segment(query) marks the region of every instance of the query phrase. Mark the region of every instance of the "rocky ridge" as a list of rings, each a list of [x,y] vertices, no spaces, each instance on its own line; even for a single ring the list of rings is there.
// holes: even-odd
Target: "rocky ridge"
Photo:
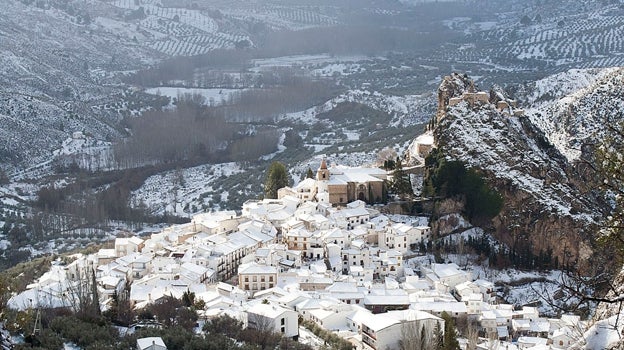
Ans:
[[[587,261],[592,254],[592,237],[602,216],[605,206],[599,195],[582,185],[584,181],[576,168],[548,140],[547,135],[526,116],[510,113],[500,107],[499,100],[512,107],[516,102],[506,97],[497,89],[475,97],[478,92],[473,82],[465,75],[453,74],[444,79],[438,90],[439,104],[434,131],[435,142],[447,159],[463,161],[468,167],[478,169],[504,198],[503,210],[492,220],[492,229],[497,239],[518,251],[529,251],[534,254],[551,251],[561,264],[577,265]]]

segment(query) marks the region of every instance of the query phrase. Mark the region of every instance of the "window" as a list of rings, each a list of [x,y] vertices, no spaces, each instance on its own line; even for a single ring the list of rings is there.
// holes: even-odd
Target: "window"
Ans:
[[[257,276],[253,276],[252,279],[253,282],[257,282]]]
[[[245,276],[244,280],[245,282],[249,282],[249,277],[247,276]]]
[[[285,318],[281,318],[281,325],[285,325]]]

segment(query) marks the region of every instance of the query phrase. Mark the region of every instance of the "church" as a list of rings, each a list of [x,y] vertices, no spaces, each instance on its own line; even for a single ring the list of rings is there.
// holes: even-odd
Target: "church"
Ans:
[[[293,196],[305,201],[316,201],[322,203],[328,203],[334,205],[344,205],[353,201],[360,200],[370,204],[386,202],[387,196],[387,190],[386,186],[387,172],[382,169],[376,168],[371,168],[336,166],[328,167],[325,159],[323,159],[314,179],[307,178],[292,188],[288,187],[283,188],[278,191],[278,197],[281,198],[288,195]]]

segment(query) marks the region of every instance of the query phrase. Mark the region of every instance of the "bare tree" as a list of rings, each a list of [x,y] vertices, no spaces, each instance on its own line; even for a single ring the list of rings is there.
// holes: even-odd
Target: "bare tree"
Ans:
[[[242,338],[244,340],[258,344],[263,350],[273,348],[278,344],[282,336],[282,335],[274,332],[275,326],[272,319],[264,316],[252,313],[248,314],[248,328],[242,332]]]
[[[97,319],[101,314],[98,291],[95,276],[95,270],[91,265],[78,270],[78,275],[76,281],[68,281],[67,290],[64,295],[65,299],[69,301],[69,305],[76,315],[84,319]]]

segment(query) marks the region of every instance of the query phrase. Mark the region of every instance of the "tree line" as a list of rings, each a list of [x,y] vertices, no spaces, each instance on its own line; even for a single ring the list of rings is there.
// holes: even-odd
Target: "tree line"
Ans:
[[[435,149],[425,158],[426,176],[423,185],[423,196],[436,196],[446,198],[457,198],[465,201],[464,210],[464,214],[473,222],[486,224],[499,213],[503,205],[503,198],[497,191],[489,187],[479,172],[475,169],[466,167],[464,163],[459,161],[447,161],[441,151]]]

